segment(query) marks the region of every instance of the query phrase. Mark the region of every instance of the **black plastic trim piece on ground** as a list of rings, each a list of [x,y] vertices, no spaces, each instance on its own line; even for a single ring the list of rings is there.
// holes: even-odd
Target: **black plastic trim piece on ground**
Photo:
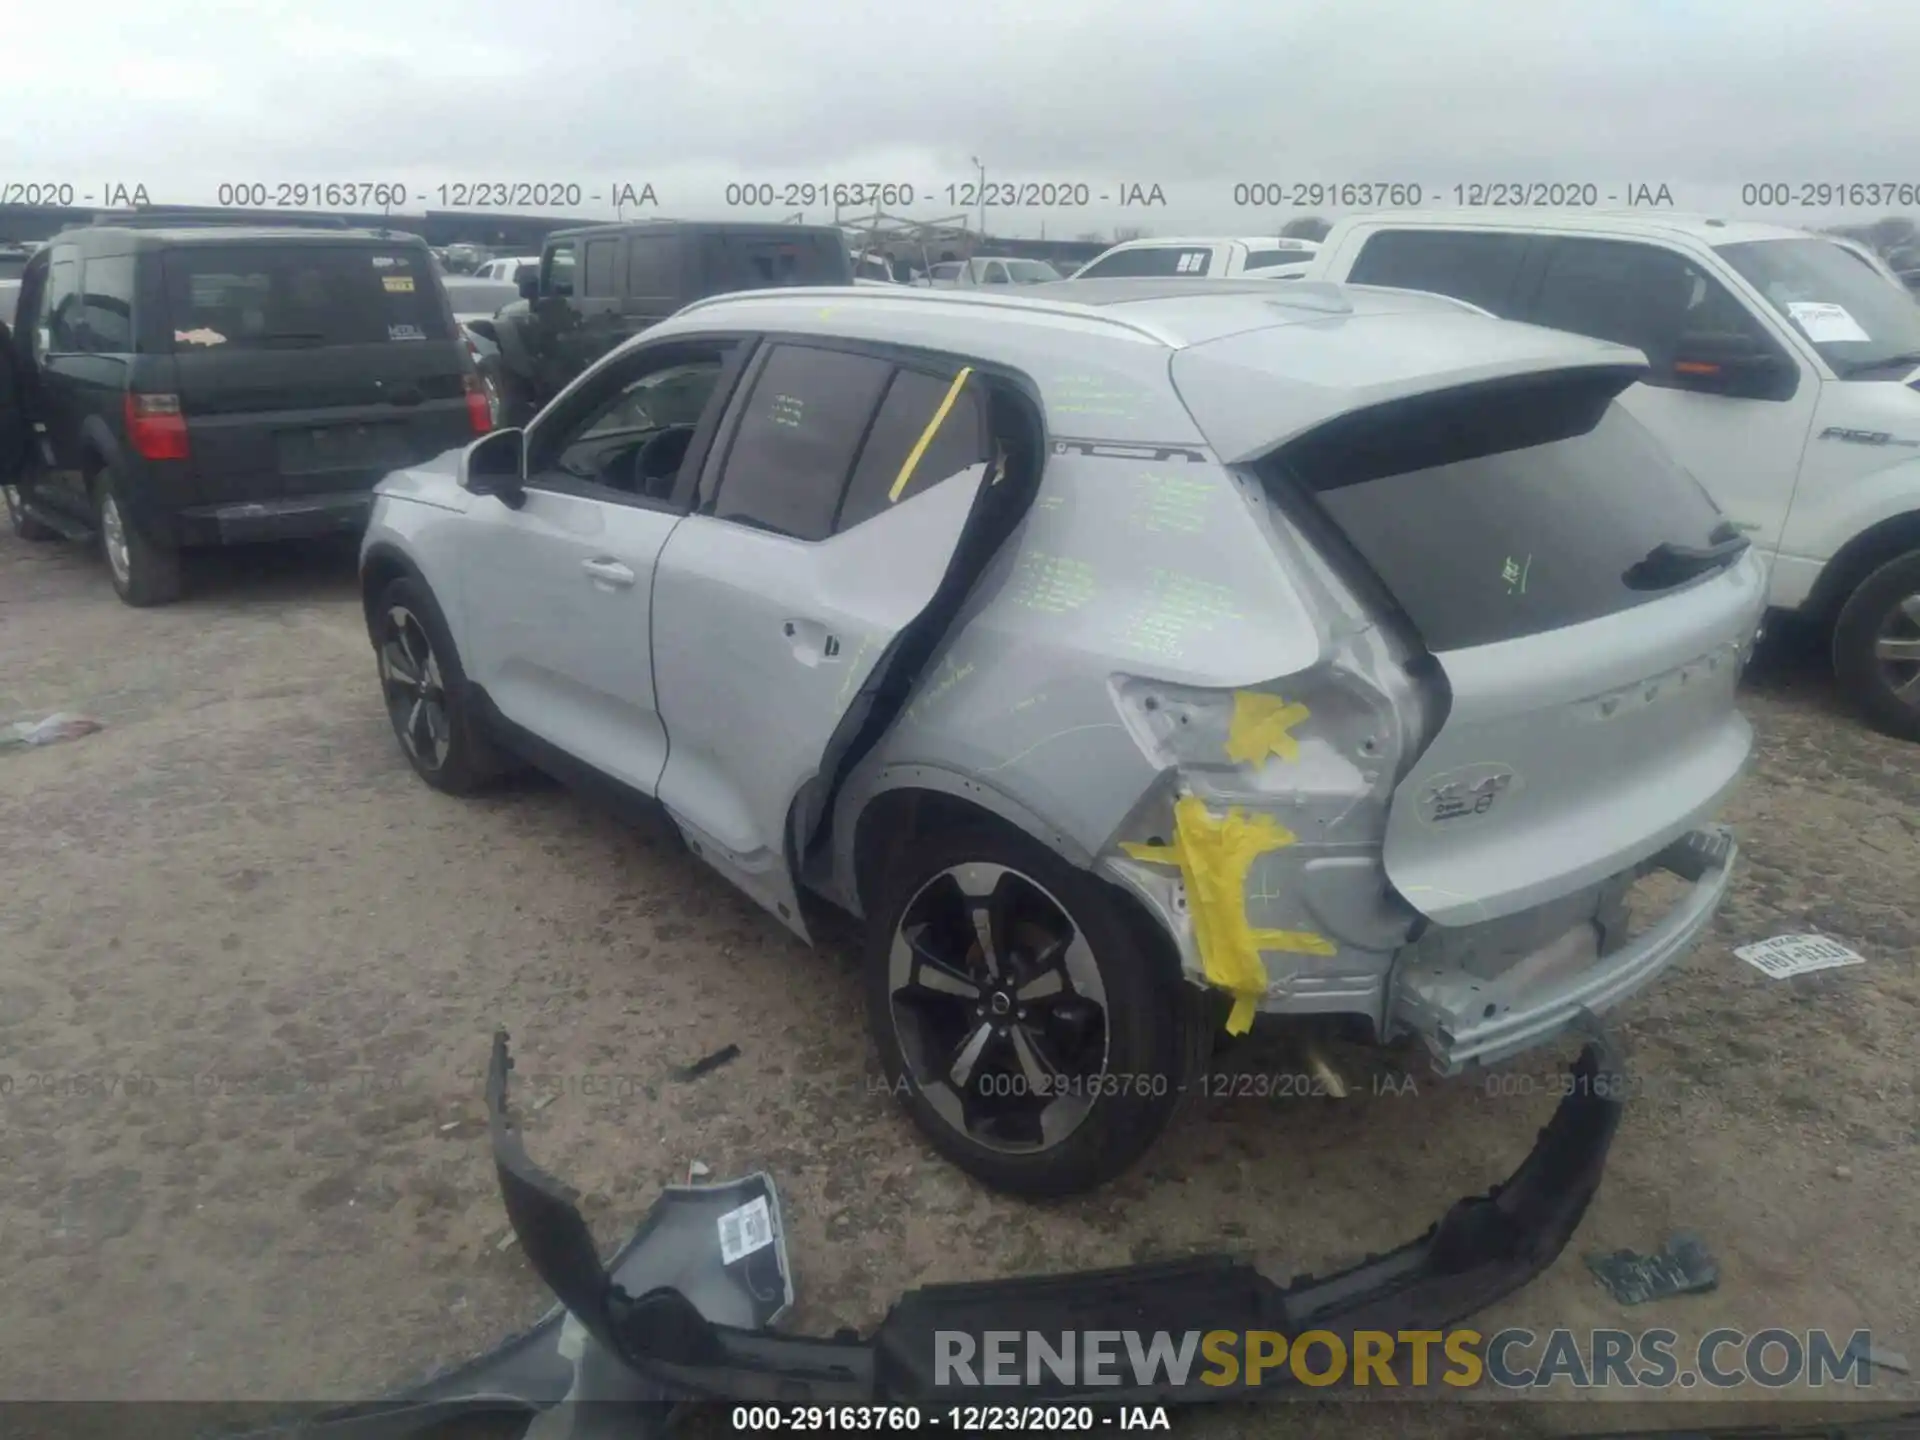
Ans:
[[[1244,1385],[1069,1386],[1049,1375],[1044,1383],[974,1387],[937,1383],[935,1332],[1135,1330],[1146,1334],[1220,1330],[1328,1331],[1350,1342],[1354,1331],[1442,1330],[1528,1283],[1562,1252],[1597,1189],[1622,1112],[1625,1078],[1616,1047],[1597,1027],[1572,1069],[1572,1085],[1525,1160],[1504,1185],[1458,1202],[1416,1241],[1333,1274],[1278,1284],[1243,1259],[1224,1255],[1106,1270],[918,1288],[899,1298],[872,1336],[798,1337],[712,1324],[671,1287],[628,1296],[603,1265],[567,1189],[528,1158],[508,1109],[509,1037],[496,1034],[486,1092],[496,1168],[513,1229],[535,1270],[596,1341],[628,1367],[680,1396],[801,1404],[1011,1402],[1043,1400],[1208,1401],[1245,1397]]]

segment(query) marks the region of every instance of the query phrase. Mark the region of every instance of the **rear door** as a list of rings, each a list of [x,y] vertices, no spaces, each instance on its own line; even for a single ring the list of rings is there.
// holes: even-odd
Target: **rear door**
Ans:
[[[425,246],[404,243],[276,239],[179,245],[162,256],[167,308],[162,336],[172,355],[199,504],[283,498],[369,488],[390,470],[433,457],[474,438],[464,385],[468,362]]]
[[[882,682],[909,683],[926,626],[944,623],[929,611],[977,506],[986,469],[985,408],[976,382],[962,369],[902,368],[885,356],[797,341],[771,345],[742,388],[703,484],[714,497],[674,531],[661,558],[654,593],[654,671],[670,747],[658,794],[699,854],[804,938],[795,878],[802,849],[842,756],[878,704]]]
[[[1329,545],[1394,604],[1437,662],[1450,699],[1440,728],[1395,790],[1383,860],[1395,888],[1437,924],[1465,924],[1512,914],[1623,871],[1711,815],[1745,768],[1752,735],[1732,700],[1741,658],[1759,620],[1765,567],[1707,497],[1614,397],[1633,379],[1630,368],[1558,372],[1425,396],[1350,414],[1285,447],[1267,462],[1272,474],[1312,495]]]

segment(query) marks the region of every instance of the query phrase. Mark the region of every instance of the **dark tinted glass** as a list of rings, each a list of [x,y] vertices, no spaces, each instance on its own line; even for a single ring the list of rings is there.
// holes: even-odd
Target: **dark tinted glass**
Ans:
[[[844,285],[852,282],[852,262],[843,244],[832,235],[785,235],[775,232],[714,232],[701,238],[701,251],[704,286],[708,294],[796,285]]]
[[[953,379],[903,369],[896,372],[853,473],[835,530],[843,531],[874,516],[897,501],[890,495],[916,445],[931,425],[953,385]],[[898,499],[902,500],[989,458],[977,384],[970,380],[959,392],[912,469]]]
[[[1312,253],[1304,250],[1267,250],[1250,252],[1245,263],[1245,270],[1269,268],[1276,266],[1306,263],[1313,258]]]
[[[1632,376],[1624,372],[1556,376],[1427,396],[1346,416],[1279,453],[1280,468],[1318,493],[1319,503],[1404,609],[1430,649],[1444,651],[1495,642],[1587,621],[1657,599],[1662,591],[1633,588],[1626,572],[1664,542],[1703,548],[1724,537],[1721,515],[1704,491],[1637,422],[1610,400]]]
[[[772,352],[756,383],[725,463],[714,510],[716,516],[802,539],[819,540],[829,535],[856,453],[891,373],[891,365],[870,357],[797,346],[780,346]]]
[[[1508,315],[1514,280],[1528,241],[1526,236],[1439,231],[1396,230],[1379,233],[1367,239],[1348,277],[1352,283],[1421,290],[1459,298],[1499,315]]]
[[[1551,242],[1538,291],[1525,318],[1533,323],[1639,348],[1647,355],[1651,369],[1647,383],[1670,383],[1680,340],[1687,335],[1740,336],[1763,348],[1776,348],[1746,310],[1720,283],[1679,253],[1655,246],[1630,242],[1566,239]],[[1882,280],[1878,288],[1894,293]]]
[[[1093,263],[1076,278],[1100,278],[1151,277],[1181,275],[1195,276],[1208,274],[1212,253],[1206,249],[1179,249],[1168,245],[1121,251]]]
[[[619,295],[618,278],[621,241],[616,239],[590,241],[586,246],[585,280],[582,295],[586,297],[609,298]]]
[[[561,296],[573,296],[576,261],[574,241],[558,243],[548,254],[544,262],[545,269],[542,290],[543,294]]]
[[[81,349],[79,332],[80,306],[80,264],[76,250],[68,245],[56,249],[51,257],[44,303],[44,326],[48,333],[47,353],[66,353]]]
[[[168,251],[164,261],[173,349],[294,348],[312,346],[399,343],[451,339],[450,318],[425,250],[334,244],[194,245]]]
[[[83,268],[78,337],[82,348],[96,353],[123,354],[131,352],[134,346],[132,317],[135,261],[132,255],[90,258]]]
[[[639,299],[673,299],[679,291],[679,280],[677,271],[678,239],[671,235],[635,235],[629,238],[627,293],[629,297]]]

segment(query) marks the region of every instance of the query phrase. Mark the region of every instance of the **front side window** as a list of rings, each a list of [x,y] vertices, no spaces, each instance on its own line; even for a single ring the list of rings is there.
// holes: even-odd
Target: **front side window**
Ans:
[[[607,491],[659,501],[669,500],[696,428],[715,393],[734,347],[728,342],[714,348],[635,357],[624,375],[610,375],[595,394],[574,397],[567,410],[534,427],[529,439],[528,469],[532,484],[541,476],[558,476]]]
[[[1920,310],[1909,293],[1893,284],[1860,257],[1825,239],[1809,237],[1737,243],[1717,247],[1719,254],[1767,299],[1773,308],[1811,342],[1842,379],[1891,379],[1920,365]]]
[[[796,345],[780,345],[771,352],[754,385],[726,459],[713,510],[715,517],[814,542],[829,536],[861,442],[894,368],[874,357]]]
[[[1704,269],[1678,252],[1647,244],[1578,238],[1551,241],[1538,291],[1526,317],[1530,322],[1640,349],[1651,366],[1646,384],[1674,385],[1674,362],[1694,337],[1737,338],[1758,349],[1774,350],[1773,342],[1738,299]]]
[[[576,261],[575,246],[572,241],[557,244],[548,252],[543,264],[544,271],[541,292],[548,295],[571,297],[574,293],[574,277]]]

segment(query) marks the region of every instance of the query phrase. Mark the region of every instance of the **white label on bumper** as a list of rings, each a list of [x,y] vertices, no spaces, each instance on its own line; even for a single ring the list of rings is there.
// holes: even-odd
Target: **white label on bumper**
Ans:
[[[766,1197],[762,1196],[721,1216],[718,1221],[719,1234],[723,1263],[729,1264],[771,1244],[773,1240],[769,1208]]]
[[[1772,978],[1779,979],[1821,970],[1865,963],[1864,958],[1831,939],[1817,935],[1791,935],[1778,937],[1735,949],[1734,954]]]

